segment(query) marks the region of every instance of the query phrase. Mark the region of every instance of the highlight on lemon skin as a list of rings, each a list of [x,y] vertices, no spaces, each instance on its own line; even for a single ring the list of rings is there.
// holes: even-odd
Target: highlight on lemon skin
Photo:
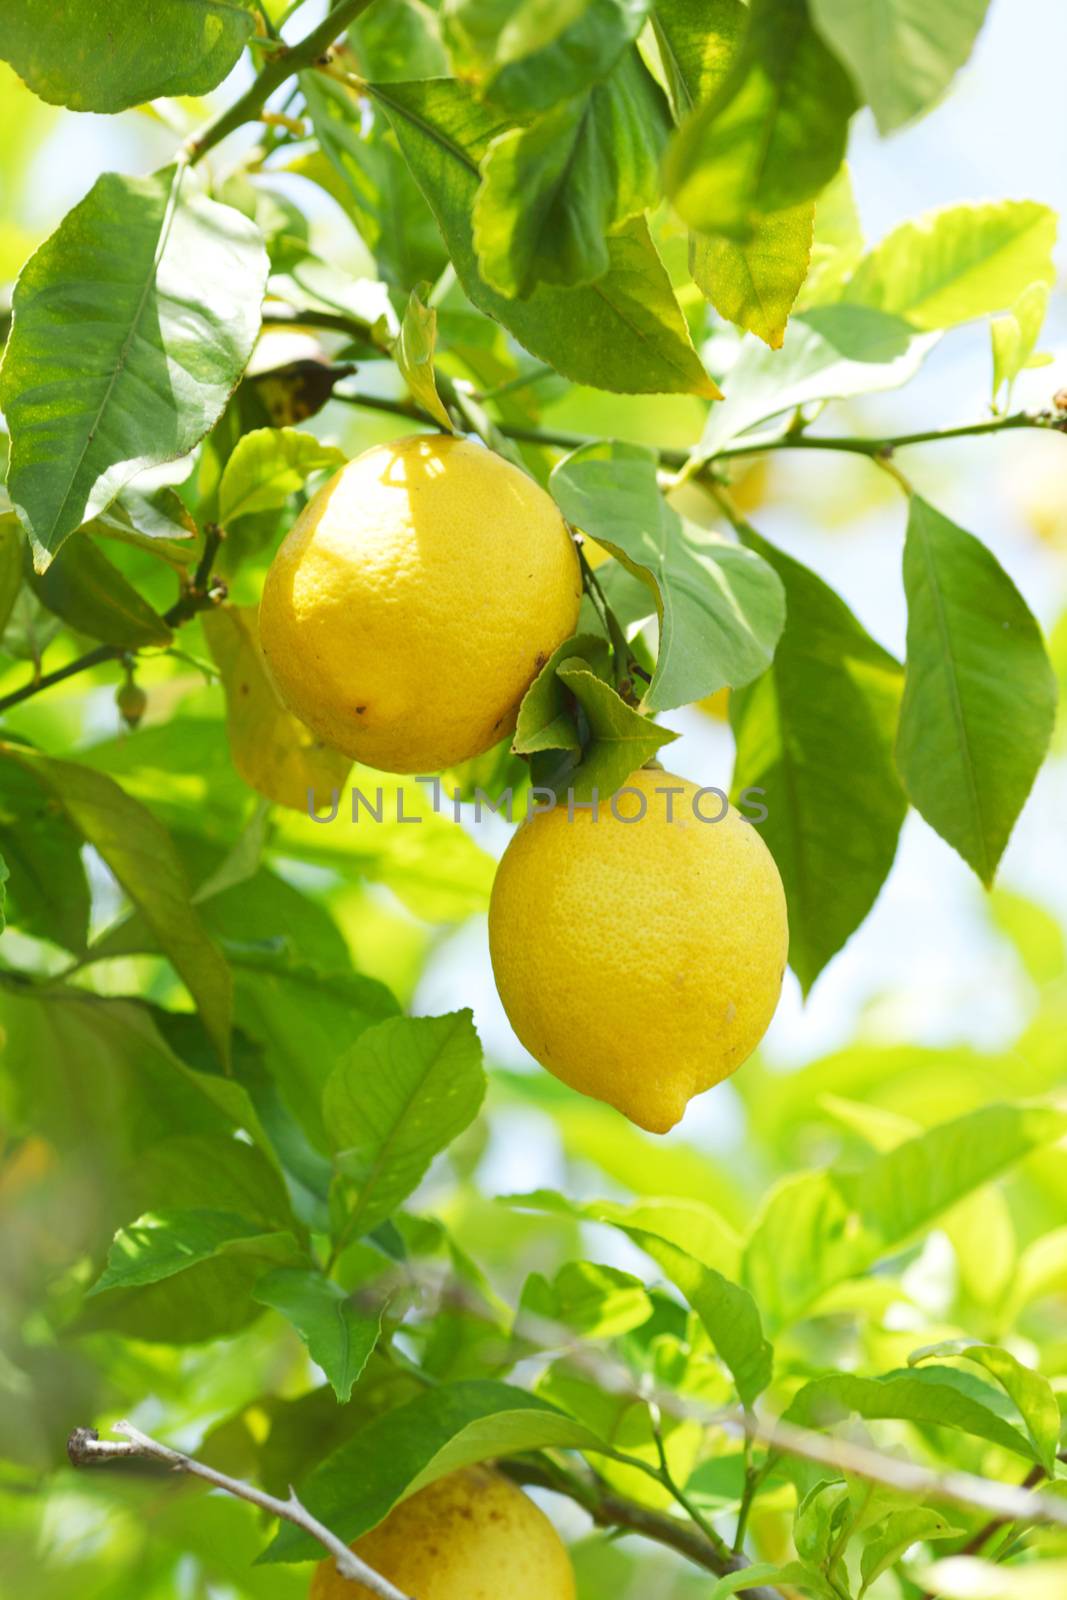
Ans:
[[[398,1505],[381,1524],[350,1547],[377,1573],[403,1592],[421,1600],[575,1600],[575,1582],[570,1559],[551,1522],[522,1490],[494,1469],[482,1465],[463,1468],[429,1485]],[[331,1559],[317,1566],[310,1588],[310,1600],[374,1600],[366,1586],[342,1578]]]
[[[607,1102],[649,1132],[664,1133],[679,1121],[690,1099],[733,1073],[757,1047],[776,1009],[788,953],[787,913],[782,878],[756,827],[732,807],[716,822],[717,807],[690,782],[662,771],[643,769],[631,775],[617,799],[617,817],[605,798],[597,814],[564,806],[533,815],[518,828],[497,869],[489,912],[490,951],[497,988],[512,1027],[527,1050],[549,1071],[576,1090]]]
[[[568,530],[552,499],[522,471],[478,443],[427,433],[375,446],[344,466],[309,503],[278,550],[266,578],[260,609],[260,637],[272,676],[284,701],[320,738],[353,758],[384,771],[435,772],[480,754],[513,731],[520,699],[550,655],[575,629],[581,597],[580,562]]]

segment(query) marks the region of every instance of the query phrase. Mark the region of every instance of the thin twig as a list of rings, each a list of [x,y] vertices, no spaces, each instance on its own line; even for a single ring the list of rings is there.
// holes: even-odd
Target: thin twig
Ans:
[[[272,54],[246,92],[221,113],[186,145],[186,155],[190,165],[195,165],[206,153],[237,128],[257,120],[265,103],[272,93],[293,74],[304,67],[311,66],[326,53],[331,45],[368,6],[372,0],[340,0],[317,27],[313,29],[301,40]]]
[[[230,1477],[146,1435],[128,1421],[118,1421],[112,1431],[122,1436],[121,1442],[100,1440],[96,1429],[76,1428],[68,1440],[68,1456],[74,1467],[89,1466],[129,1457],[157,1459],[176,1471],[197,1477],[224,1491],[300,1528],[318,1541],[333,1559],[341,1577],[361,1585],[380,1600],[413,1600],[365,1563],[336,1535],[313,1516],[290,1488],[289,1498],[283,1501],[245,1482]]]
[[[658,1511],[613,1492],[592,1474],[580,1478],[559,1468],[548,1458],[526,1456],[499,1460],[497,1467],[518,1483],[544,1488],[567,1497],[582,1508],[597,1527],[635,1533],[676,1552],[703,1569],[717,1576],[741,1570],[749,1563],[744,1557],[728,1552],[722,1554],[699,1529],[672,1515]],[[742,1593],[741,1600],[783,1600],[780,1591],[763,1585],[755,1585]]]
[[[223,535],[222,530],[213,523],[205,526],[205,545],[192,580],[161,620],[171,629],[178,628],[202,611],[219,603],[226,596],[226,585],[210,574]],[[45,690],[84,671],[108,661],[121,659],[130,653],[127,646],[99,645],[66,665],[47,674],[37,676],[21,688],[0,699],[0,714]]]

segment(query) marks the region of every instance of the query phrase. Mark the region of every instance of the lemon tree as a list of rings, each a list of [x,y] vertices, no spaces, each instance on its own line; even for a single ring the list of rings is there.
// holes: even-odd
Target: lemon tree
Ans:
[[[1053,143],[1061,19],[1039,0],[333,0],[151,0],[120,7],[0,0],[0,718],[0,1568],[15,1595],[423,1600],[919,1600],[1060,1595],[1067,1556],[1067,1233],[1063,792],[1064,564],[1055,511],[1067,425]]]

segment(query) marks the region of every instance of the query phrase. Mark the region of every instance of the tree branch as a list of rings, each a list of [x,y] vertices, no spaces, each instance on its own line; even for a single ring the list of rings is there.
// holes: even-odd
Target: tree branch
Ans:
[[[112,1431],[123,1436],[122,1441],[102,1441],[94,1428],[76,1428],[68,1439],[68,1456],[74,1467],[91,1466],[123,1458],[145,1458],[158,1460],[176,1471],[194,1476],[281,1519],[292,1523],[315,1538],[333,1559],[341,1576],[362,1586],[380,1600],[414,1600],[366,1564],[337,1536],[316,1519],[299,1500],[291,1487],[288,1500],[283,1501],[240,1480],[234,1479],[148,1436],[127,1421],[118,1421]]]
[[[189,164],[194,165],[211,149],[239,127],[257,119],[268,97],[294,73],[321,58],[333,43],[368,6],[372,0],[340,0],[318,26],[291,47],[285,47],[273,53],[244,94],[223,111],[186,145],[185,155]]]
[[[598,1527],[632,1532],[672,1550],[716,1576],[743,1570],[749,1563],[742,1554],[723,1553],[695,1526],[614,1493],[592,1475],[581,1477],[558,1470],[547,1458],[515,1457],[497,1461],[498,1468],[520,1484],[541,1487],[565,1496],[581,1507]],[[742,1591],[742,1600],[783,1600],[779,1591],[761,1584]]]

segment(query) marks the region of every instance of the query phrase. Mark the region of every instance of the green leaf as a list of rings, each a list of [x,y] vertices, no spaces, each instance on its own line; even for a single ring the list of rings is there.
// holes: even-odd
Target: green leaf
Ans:
[[[567,686],[558,675],[558,668],[565,662],[585,661],[597,677],[607,683],[611,667],[611,653],[608,641],[598,634],[580,634],[566,641],[555,650],[527,691],[520,706],[512,748],[518,754],[529,754],[549,750],[581,751],[581,740],[573,703],[568,697]]]
[[[516,1331],[520,1339],[525,1325],[529,1327],[534,1350],[558,1341],[560,1325],[572,1329],[588,1339],[614,1338],[641,1326],[652,1316],[652,1305],[645,1287],[638,1278],[614,1268],[587,1261],[575,1261],[565,1264],[550,1283],[541,1273],[532,1273],[523,1286],[516,1321]],[[542,1338],[538,1323],[555,1325]]]
[[[1029,285],[1018,297],[1007,315],[992,320],[990,326],[993,360],[993,402],[997,402],[1003,388],[1009,395],[1016,378],[1031,362],[1045,318],[1049,297],[1049,285],[1039,282]]]
[[[629,776],[643,766],[666,744],[678,737],[676,733],[661,727],[622,700],[614,688],[597,676],[581,658],[572,658],[562,662],[557,669],[557,678],[575,698],[584,712],[589,734],[578,767],[565,769],[554,787],[581,802],[597,797],[605,801],[617,792]]]
[[[904,552],[904,581],[908,604],[906,675],[896,757],[910,800],[988,886],[1048,748],[1055,720],[1057,686],[1039,628],[1020,593],[985,545],[913,495]]]
[[[378,1524],[398,1502],[450,1472],[493,1457],[547,1447],[599,1449],[605,1448],[588,1427],[525,1391],[492,1381],[470,1381],[441,1385],[372,1422],[320,1464],[299,1491],[302,1502],[344,1540],[351,1542]],[[306,1534],[284,1525],[262,1559],[269,1561],[301,1561],[315,1556],[320,1548]]]
[[[750,1293],[667,1240],[617,1220],[612,1222],[658,1264],[698,1314],[719,1356],[732,1375],[742,1404],[749,1407],[772,1380],[773,1350],[764,1335],[759,1310]]]
[[[249,0],[141,0],[137,5],[109,10],[105,25],[97,12],[76,0],[11,0],[3,6],[0,52],[43,100],[79,111],[114,112],[161,97],[203,95],[227,77],[254,31],[254,8]]]
[[[0,932],[4,931],[6,927],[7,901],[7,881],[9,877],[9,870],[4,858],[0,855]]]
[[[792,318],[780,353],[750,341],[745,344],[729,374],[726,401],[711,409],[701,443],[702,452],[709,458],[749,430],[778,417],[782,420],[767,432],[770,438],[783,433],[795,408],[831,399],[842,399],[901,386],[914,376],[939,334],[920,335],[902,318],[857,305],[819,306]]]
[[[909,1358],[909,1366],[928,1360],[956,1356],[972,1361],[986,1370],[1011,1398],[1023,1420],[1038,1460],[1050,1478],[1054,1477],[1061,1427],[1061,1418],[1056,1396],[1049,1381],[1040,1373],[1022,1364],[1008,1351],[999,1346],[963,1338],[942,1341],[914,1352]]]
[[[748,12],[743,0],[658,0],[651,18],[663,76],[666,81],[675,120],[680,123],[695,105],[710,101],[728,77],[743,41],[748,21]]]
[[[260,1303],[274,1309],[290,1321],[306,1345],[310,1356],[323,1370],[340,1403],[347,1403],[380,1335],[384,1305],[367,1311],[339,1285],[319,1272],[293,1267],[280,1267],[263,1276],[256,1284],[252,1296]]]
[[[421,0],[375,0],[349,28],[349,38],[364,76],[382,80],[447,76],[448,61],[440,35],[440,20],[437,13]]]
[[[754,333],[774,351],[782,347],[790,312],[807,275],[812,249],[815,209],[810,201],[791,208],[758,216],[748,237],[740,240],[694,232],[690,238],[690,270],[696,284],[718,312],[744,330]]]
[[[203,615],[202,624],[208,646],[221,674],[226,697],[228,737],[234,764],[244,781],[268,799],[302,813],[328,805],[340,791],[352,767],[350,759],[320,741],[282,702],[267,669],[259,641],[258,608],[222,605]]]
[[[845,290],[845,299],[903,317],[914,327],[929,330],[947,328],[1009,306],[1032,284],[1055,282],[1052,252],[1057,230],[1056,212],[1034,201],[1004,201],[956,204],[900,225],[864,258]]]
[[[226,463],[218,490],[219,521],[227,527],[243,516],[282,509],[292,495],[302,490],[311,474],[325,470],[333,471],[345,465],[346,457],[342,450],[323,443],[313,435],[290,428],[267,428],[255,429],[241,437]]]
[[[646,583],[654,598],[660,621],[660,641],[656,669],[644,700],[649,709],[660,710],[692,702],[726,685],[736,687],[758,676],[770,662],[784,622],[784,597],[779,579],[759,556],[710,532],[685,524],[657,489],[655,453],[640,446],[606,442],[581,447],[558,464],[551,476],[550,488],[565,517],[581,527]]]
[[[319,147],[294,161],[289,170],[301,174],[325,189],[352,219],[362,239],[375,257],[383,280],[406,292],[422,280],[436,281],[448,260],[435,220],[407,164],[386,119],[377,116],[368,126],[361,114],[360,101],[348,87],[317,72],[300,73],[300,85]],[[368,60],[366,50],[358,52],[367,77],[382,78],[377,51]],[[376,17],[379,0],[369,14]],[[402,76],[411,76],[411,64]]]
[[[682,219],[701,231],[747,237],[755,216],[785,209],[811,199],[833,177],[844,157],[849,120],[857,102],[846,73],[812,27],[805,0],[752,0],[749,25],[741,50],[720,89],[683,122],[667,152],[664,168],[665,187]]]
[[[480,178],[480,166],[493,139],[512,125],[499,111],[479,104],[466,86],[449,79],[369,85],[368,90],[386,112],[417,182],[435,214],[463,289],[476,307],[504,325],[526,349],[574,381],[625,393],[672,392],[714,397],[719,392],[702,367],[672,289],[643,219],[632,219],[608,239],[609,269],[595,284],[573,289],[541,284],[526,300],[509,300],[492,290],[478,271],[471,224]]]
[[[569,286],[594,283],[610,269],[607,234],[658,201],[659,158],[668,132],[662,98],[632,47],[605,81],[547,111],[536,120],[493,137],[481,166],[482,177],[473,217],[474,241],[480,272],[491,288],[507,297],[528,296],[539,282]]]
[[[46,572],[32,579],[34,590],[43,604],[72,628],[104,643],[127,649],[167,645],[172,639],[172,630],[112,564],[89,535],[80,534],[66,543]]]
[[[903,679],[899,664],[868,635],[846,605],[818,576],[750,531],[744,540],[777,573],[785,592],[786,623],[771,666],[760,678],[731,696],[730,713],[737,750],[732,786],[735,801],[746,789],[759,788],[768,814],[759,829],[782,874],[789,914],[790,961],[805,991],[867,916],[890,870],[907,804],[894,764],[893,751]]]
[[[221,1060],[228,1060],[233,986],[229,970],[194,909],[182,865],[169,835],[153,815],[109,777],[79,763],[55,760],[19,746],[0,746],[0,759],[20,766],[48,788],[82,837],[93,846],[147,921],[161,947],[192,994]]]
[[[858,1172],[816,1172],[788,1179],[771,1192],[753,1229],[744,1254],[743,1281],[759,1303],[765,1322],[773,1330],[811,1310],[828,1287],[861,1273],[925,1228],[957,1202],[1035,1150],[1059,1139],[1067,1129],[1067,1116],[1040,1106],[988,1105],[935,1127],[878,1156]]]
[[[21,529],[17,519],[13,514],[0,514],[0,637],[4,633],[23,580],[23,545]]]
[[[434,368],[437,313],[423,303],[428,286],[422,285],[411,292],[393,353],[397,365],[416,403],[433,416],[447,432],[453,433],[457,431],[438,393]]]
[[[104,174],[25,266],[14,291],[12,328],[0,373],[0,398],[12,436],[8,493],[32,537],[38,570],[43,570],[71,532],[104,509],[126,483],[147,467],[186,455],[213,424],[242,372],[258,331],[268,261],[257,231],[241,213],[194,193],[184,168],[172,168],[146,179]]]
[[[118,1231],[109,1252],[107,1268],[88,1292],[91,1296],[116,1288],[125,1289],[155,1283],[186,1270],[234,1245],[276,1236],[265,1232],[263,1222],[220,1210],[168,1208],[144,1215]]]
[[[608,75],[623,51],[639,35],[649,8],[649,0],[453,0],[444,10],[445,39],[458,77],[474,76],[492,102],[518,114],[545,109],[588,88]]]
[[[892,1513],[879,1528],[874,1537],[865,1544],[860,1562],[862,1582],[860,1599],[876,1580],[898,1562],[913,1544],[957,1536],[962,1530],[954,1527],[939,1513],[926,1507],[913,1507]]]
[[[575,1201],[553,1190],[545,1189],[528,1193],[500,1196],[501,1202],[522,1210],[541,1211],[582,1221],[633,1227],[644,1233],[653,1234],[726,1276],[735,1276],[739,1263],[739,1241],[734,1231],[720,1213],[700,1201],[683,1199],[639,1200],[631,1206],[607,1200]]]
[[[922,1426],[957,1429],[1031,1460],[1033,1453],[1030,1444],[1017,1429],[1006,1422],[988,1406],[964,1391],[940,1375],[944,1369],[929,1369],[924,1373],[892,1373],[876,1378],[839,1373],[817,1378],[801,1387],[783,1414],[782,1421],[798,1426],[827,1430],[855,1414],[867,1420],[894,1419]]]
[[[0,759],[0,844],[7,866],[7,921],[26,934],[51,941],[78,954],[85,950],[89,930],[90,894],[81,855],[82,838],[39,775],[11,761]]]
[[[718,1579],[707,1596],[707,1600],[726,1600],[756,1585],[786,1585],[814,1596],[819,1600],[839,1600],[839,1591],[828,1583],[824,1577],[803,1562],[793,1561],[781,1565],[771,1562],[755,1562]]]
[[[990,0],[810,0],[814,24],[851,72],[865,100],[871,107],[883,136],[922,114],[938,101],[958,70],[968,60]]]
[[[323,1118],[339,1170],[358,1187],[357,1197],[344,1225],[350,1239],[378,1227],[420,1182],[434,1157],[475,1119],[486,1089],[479,1042],[468,1009],[438,1017],[392,1018],[365,1030],[327,1081],[323,1093]]]
[[[691,274],[704,296],[725,317],[779,349],[789,314],[807,270],[812,246],[813,206],[807,201],[799,206],[755,217],[750,236],[743,240],[697,232],[690,235],[689,260]],[[667,0],[656,7],[653,22],[676,121],[681,121],[695,105],[710,101],[722,85],[740,48],[748,16],[741,0]]]

